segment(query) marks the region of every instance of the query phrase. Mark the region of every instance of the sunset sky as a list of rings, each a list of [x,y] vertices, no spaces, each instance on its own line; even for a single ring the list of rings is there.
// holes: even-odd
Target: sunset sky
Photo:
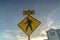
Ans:
[[[60,0],[0,0],[0,40],[22,40],[26,39],[27,40],[27,35],[16,25],[23,20],[23,19],[27,16],[23,15],[23,11],[26,10],[35,10],[35,15],[30,15],[32,16],[38,20],[41,21],[41,25],[39,25],[37,29],[31,34],[31,40],[40,40],[47,39],[46,31],[50,29],[50,28],[59,29],[60,29]]]

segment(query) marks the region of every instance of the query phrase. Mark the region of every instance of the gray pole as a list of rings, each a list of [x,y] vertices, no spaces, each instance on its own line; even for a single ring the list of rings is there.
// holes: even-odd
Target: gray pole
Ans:
[[[30,40],[30,34],[28,37],[28,40]]]

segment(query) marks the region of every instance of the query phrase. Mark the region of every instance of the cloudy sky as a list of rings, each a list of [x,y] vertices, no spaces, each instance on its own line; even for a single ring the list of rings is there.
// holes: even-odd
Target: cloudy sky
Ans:
[[[36,40],[40,40],[41,39],[42,40],[46,38],[47,38],[46,31],[50,29],[50,28],[59,29],[60,29],[60,0],[0,0],[0,40],[22,40],[27,39],[27,35],[17,26],[18,23],[22,21],[22,18],[23,20],[26,16],[23,15],[23,11],[26,10],[35,10],[35,15],[32,15],[33,17],[40,21],[41,21],[41,25],[39,25],[37,29],[31,34],[31,40],[34,40],[32,39]]]

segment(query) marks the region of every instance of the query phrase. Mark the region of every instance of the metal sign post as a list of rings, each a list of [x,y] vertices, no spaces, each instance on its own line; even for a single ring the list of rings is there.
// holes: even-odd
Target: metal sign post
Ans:
[[[30,40],[30,34],[28,37],[28,40]]]

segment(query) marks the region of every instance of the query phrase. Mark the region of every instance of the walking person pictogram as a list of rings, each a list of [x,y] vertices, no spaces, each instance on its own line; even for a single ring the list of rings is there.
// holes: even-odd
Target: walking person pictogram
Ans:
[[[26,29],[27,32],[28,28],[29,26],[32,32],[32,24],[31,26],[32,22],[32,19],[31,21],[28,17],[27,20],[25,24],[27,24]]]

